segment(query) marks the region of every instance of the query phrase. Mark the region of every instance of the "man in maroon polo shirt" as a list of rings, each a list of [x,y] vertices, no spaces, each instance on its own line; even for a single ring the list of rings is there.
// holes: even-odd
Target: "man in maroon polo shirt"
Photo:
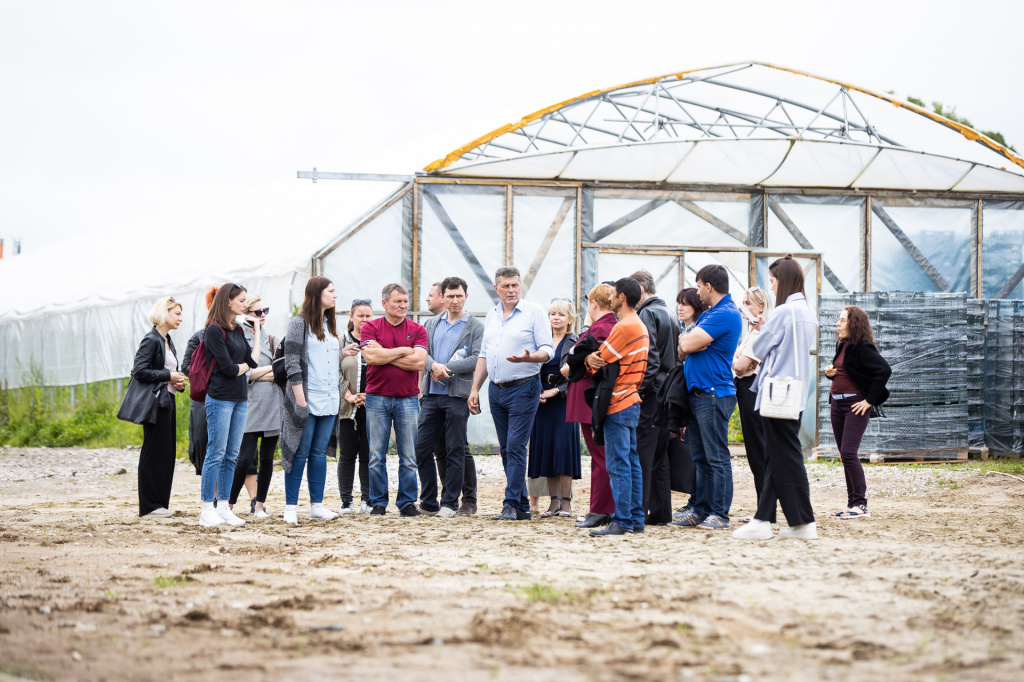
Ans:
[[[415,504],[418,494],[415,446],[419,408],[418,372],[423,369],[427,355],[428,337],[425,327],[406,318],[409,306],[408,290],[400,284],[394,283],[384,287],[382,295],[385,316],[363,324],[360,334],[363,356],[368,365],[365,408],[370,452],[369,470],[371,515],[382,515],[386,513],[389,491],[386,457],[391,431],[394,426],[399,459],[399,482],[396,504],[402,516],[419,516]]]

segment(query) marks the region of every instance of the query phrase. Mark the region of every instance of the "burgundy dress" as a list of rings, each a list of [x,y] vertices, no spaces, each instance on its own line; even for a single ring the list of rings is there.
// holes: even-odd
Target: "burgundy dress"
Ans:
[[[615,508],[605,461],[605,447],[594,444],[591,422],[592,411],[584,397],[584,391],[592,385],[588,370],[588,376],[569,385],[567,393],[566,418],[567,422],[579,422],[591,459],[591,480],[590,513],[601,514],[612,514]],[[612,313],[608,313],[596,321],[580,338],[590,335],[603,342],[609,335],[617,322],[616,316]]]

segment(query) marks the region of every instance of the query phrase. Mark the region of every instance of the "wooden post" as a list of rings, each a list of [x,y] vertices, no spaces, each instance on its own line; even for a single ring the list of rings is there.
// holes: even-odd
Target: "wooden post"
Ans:
[[[868,196],[865,199],[864,212],[864,291],[872,291],[872,285],[872,197]]]
[[[575,303],[577,307],[577,312],[578,322],[582,324],[582,313],[580,309],[581,303],[583,297],[582,288],[582,256],[581,252],[582,236],[582,186],[576,187],[576,204],[575,208],[576,214],[575,247],[575,278],[576,282],[575,291]]]
[[[512,185],[510,184],[505,187],[505,255],[504,262],[505,266],[513,266],[513,235],[512,212]]]
[[[413,203],[411,223],[412,257],[412,276],[410,300],[414,311],[419,304],[419,250],[418,246],[419,238],[418,212],[419,200],[419,188],[418,184],[414,184],[413,191]]]
[[[980,199],[977,200],[976,236],[976,298],[980,299],[984,298],[983,275],[983,201]]]

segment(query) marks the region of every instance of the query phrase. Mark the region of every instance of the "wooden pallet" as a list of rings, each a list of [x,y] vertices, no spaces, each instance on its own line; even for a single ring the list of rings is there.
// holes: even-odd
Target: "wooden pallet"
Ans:
[[[954,449],[920,450],[875,452],[860,451],[858,455],[861,460],[866,460],[873,464],[926,463],[961,463],[968,460],[969,448]],[[810,459],[812,461],[839,459],[840,455],[836,448],[818,448],[813,449]]]

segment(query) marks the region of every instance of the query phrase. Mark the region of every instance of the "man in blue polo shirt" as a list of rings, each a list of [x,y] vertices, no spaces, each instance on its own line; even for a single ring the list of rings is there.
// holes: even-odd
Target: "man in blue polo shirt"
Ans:
[[[733,480],[728,442],[728,423],[736,404],[736,392],[731,369],[732,360],[742,331],[742,319],[739,311],[728,292],[728,272],[723,265],[714,264],[703,267],[697,274],[696,283],[701,301],[708,308],[698,319],[696,328],[679,338],[679,355],[686,360],[684,369],[688,387],[691,415],[687,431],[691,454],[696,467],[696,487],[691,508],[670,525],[684,527],[698,527],[715,530],[729,528],[729,515],[733,494]]]

